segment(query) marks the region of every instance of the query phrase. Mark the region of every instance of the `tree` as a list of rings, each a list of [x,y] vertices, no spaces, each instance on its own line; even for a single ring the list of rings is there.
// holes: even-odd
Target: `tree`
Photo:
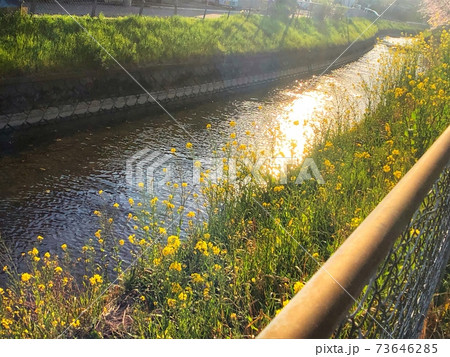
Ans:
[[[290,15],[294,13],[297,7],[297,3],[296,0],[276,0],[275,4],[274,4],[270,10],[270,16],[284,22],[287,22],[290,16]]]
[[[443,25],[446,25],[450,23],[450,0],[422,0],[422,11],[428,19],[428,21],[431,25],[435,27]]]

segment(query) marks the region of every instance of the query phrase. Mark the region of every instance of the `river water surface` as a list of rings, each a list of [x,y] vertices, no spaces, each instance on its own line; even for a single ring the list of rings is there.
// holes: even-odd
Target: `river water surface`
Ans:
[[[51,128],[39,130],[39,136],[44,137],[52,131],[53,138],[22,149],[1,153],[0,158],[0,234],[16,255],[28,250],[39,234],[45,237],[42,249],[57,252],[62,242],[78,249],[99,227],[93,211],[118,201],[125,208],[130,189],[125,176],[126,160],[144,148],[168,154],[173,146],[181,160],[186,154],[186,142],[193,142],[198,157],[210,156],[212,147],[223,142],[231,131],[236,131],[239,136],[249,129],[260,144],[274,144],[269,128],[279,126],[285,138],[275,143],[279,151],[289,152],[294,141],[298,155],[302,155],[304,145],[313,135],[312,124],[325,117],[329,106],[336,106],[336,101],[345,94],[356,100],[360,109],[364,110],[365,101],[357,99],[363,94],[360,85],[363,81],[370,81],[371,75],[378,73],[380,57],[388,51],[386,43],[378,45],[359,60],[319,78],[286,82],[232,96],[224,95],[222,99],[172,112],[180,126],[166,114],[142,114],[131,120],[116,122],[112,125],[78,130],[74,133],[55,137]],[[228,126],[231,119],[237,123],[235,129]],[[400,40],[388,38],[387,42],[396,43]],[[101,198],[98,194],[99,190],[105,191]],[[210,122],[211,130],[205,128]]]

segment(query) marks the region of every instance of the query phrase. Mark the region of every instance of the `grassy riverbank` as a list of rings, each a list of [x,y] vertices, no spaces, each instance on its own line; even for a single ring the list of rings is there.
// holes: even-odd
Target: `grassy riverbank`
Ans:
[[[336,117],[321,121],[316,130],[316,141],[305,153],[316,161],[325,181],[323,186],[313,180],[297,185],[292,182],[282,185],[267,174],[265,186],[253,181],[245,183],[246,165],[237,165],[238,177],[236,182],[225,181],[215,184],[208,182],[208,172],[202,172],[202,190],[207,198],[205,203],[193,194],[199,205],[205,204],[209,217],[203,216],[200,210],[189,212],[183,207],[191,188],[190,184],[171,182],[172,195],[158,198],[143,196],[130,198],[128,207],[110,204],[93,213],[93,219],[99,219],[99,228],[79,251],[63,244],[58,256],[41,250],[40,243],[46,237],[39,237],[36,246],[23,257],[30,263],[27,271],[17,272],[11,263],[5,263],[4,272],[9,275],[8,288],[0,289],[0,337],[105,337],[188,338],[235,338],[255,336],[307,281],[322,263],[328,258],[427,149],[448,124],[450,112],[450,35],[444,31],[439,40],[419,38],[413,47],[399,50],[385,66],[378,85],[367,90],[368,109],[361,122],[355,124],[351,109],[353,103],[347,97]],[[230,159],[254,161],[267,149],[244,144],[253,133],[231,134],[228,144],[217,150],[223,157],[224,172],[228,174]],[[116,217],[124,213],[135,228],[128,236],[113,234]],[[136,264],[128,271],[118,255],[131,252]],[[72,273],[76,264],[84,273],[80,283],[75,280]],[[187,142],[185,150],[195,156],[195,146]],[[112,269],[119,274],[118,280],[112,279]],[[298,242],[312,254],[305,254]],[[418,67],[418,58],[423,58],[422,65]]]
[[[297,50],[310,50],[345,44],[356,39],[363,33],[359,40],[371,38],[381,29],[394,29],[404,31],[414,31],[414,27],[405,24],[382,21],[367,29],[371,22],[365,19],[352,18],[348,21],[325,20],[320,22],[307,18],[298,18],[288,26],[272,18],[253,15],[247,18],[241,15],[203,20],[176,16],[167,18],[129,16],[118,18],[107,18],[75,17],[109,53],[122,64],[130,68],[155,64],[180,63],[207,59],[216,56],[234,54],[249,54]],[[16,14],[12,16],[0,15],[0,78],[42,73],[69,72],[115,68],[115,64],[107,54],[68,16],[48,15],[29,17]]]

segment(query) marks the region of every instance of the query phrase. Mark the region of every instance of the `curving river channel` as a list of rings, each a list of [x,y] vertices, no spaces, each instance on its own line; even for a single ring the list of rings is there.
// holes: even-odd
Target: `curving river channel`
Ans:
[[[361,82],[370,82],[372,75],[378,72],[380,58],[386,53],[390,44],[398,44],[401,39],[387,38],[357,61],[321,77],[280,83],[241,94],[226,96],[219,100],[177,110],[172,113],[176,122],[164,113],[155,115],[142,113],[131,118],[113,121],[103,121],[101,125],[83,127],[64,135],[63,131],[55,131],[55,126],[39,129],[32,143],[18,149],[3,150],[0,156],[0,234],[7,244],[17,256],[30,248],[38,235],[45,236],[42,250],[59,251],[60,244],[65,243],[73,247],[80,247],[98,228],[98,222],[92,211],[112,202],[118,202],[121,208],[125,206],[131,189],[127,183],[125,170],[127,160],[141,150],[146,149],[163,153],[170,153],[171,148],[176,148],[179,160],[186,156],[186,142],[193,142],[198,157],[208,157],[212,147],[223,142],[232,130],[241,135],[250,129],[259,144],[275,144],[279,151],[290,150],[294,141],[298,153],[302,153],[304,145],[313,136],[313,122],[325,117],[331,107],[335,109],[340,98],[345,95],[355,99],[361,112],[365,107],[365,102],[357,99],[362,95]],[[274,143],[273,138],[267,129],[278,125],[285,138]],[[229,121],[236,121],[236,128],[230,128]],[[102,190],[106,193],[100,197],[98,190]],[[206,124],[211,124],[211,130],[206,129]]]

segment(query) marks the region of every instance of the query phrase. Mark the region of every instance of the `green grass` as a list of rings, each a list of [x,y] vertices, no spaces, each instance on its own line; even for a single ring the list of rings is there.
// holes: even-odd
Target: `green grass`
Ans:
[[[96,212],[101,230],[81,249],[63,246],[59,256],[45,256],[38,241],[35,249],[27,253],[29,267],[25,275],[7,264],[5,270],[10,276],[8,288],[0,291],[0,337],[55,337],[65,330],[64,337],[219,338],[254,337],[310,278],[318,268],[317,263],[299,247],[298,241],[320,262],[325,261],[373,209],[428,148],[448,124],[450,83],[450,35],[444,31],[438,40],[419,38],[413,47],[398,49],[392,60],[386,62],[379,86],[367,91],[366,99],[372,103],[361,122],[354,122],[351,111],[346,111],[316,130],[316,142],[309,148],[308,155],[315,160],[325,180],[324,186],[312,180],[298,186],[292,182],[281,186],[269,174],[265,176],[267,184],[222,181],[219,185],[208,183],[208,173],[204,171],[202,178],[208,216],[203,216],[200,210],[187,213],[184,207],[191,186],[171,183],[172,195],[157,199],[143,195],[129,200],[129,207],[107,206]],[[242,138],[233,135],[221,152],[229,158],[256,160],[258,148],[241,145]],[[116,216],[129,212],[128,220],[135,225],[135,233],[127,237],[113,235]],[[132,269],[124,272],[118,254],[129,252],[137,259]],[[79,282],[74,280],[72,272],[76,263],[86,272]],[[108,267],[120,275],[106,295],[101,294],[112,279]],[[239,178],[246,177],[246,166],[238,165]],[[90,306],[97,296],[103,297]],[[200,196],[193,196],[201,205]]]
[[[241,15],[203,20],[176,16],[164,18],[131,16],[116,18],[75,17],[99,42],[103,46],[121,63],[130,68],[157,64],[195,62],[217,56],[235,54],[248,54],[320,48],[344,44],[357,38],[370,24],[369,20],[356,18],[349,20],[347,37],[347,22],[328,20],[319,23],[307,18],[299,18],[286,29],[286,24],[268,17],[253,15],[248,18]],[[111,59],[70,17],[61,15],[23,16],[15,15],[0,15],[0,78],[34,74],[87,70],[107,69],[116,66]],[[409,26],[395,23],[383,22],[382,26],[407,31],[415,29]],[[364,40],[373,37],[379,29],[376,25],[368,29],[360,39]]]

